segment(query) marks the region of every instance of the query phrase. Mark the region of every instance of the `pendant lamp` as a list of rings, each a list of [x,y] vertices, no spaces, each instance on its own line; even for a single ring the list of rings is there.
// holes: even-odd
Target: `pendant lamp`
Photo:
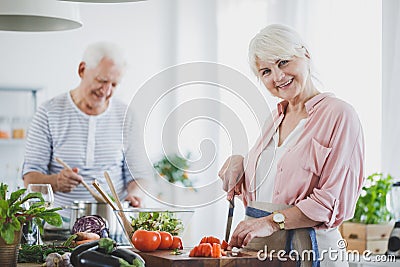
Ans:
[[[0,31],[17,31],[32,32],[55,31],[69,30],[78,28],[82,26],[79,15],[79,6],[68,3],[64,3],[53,0],[0,0]]]

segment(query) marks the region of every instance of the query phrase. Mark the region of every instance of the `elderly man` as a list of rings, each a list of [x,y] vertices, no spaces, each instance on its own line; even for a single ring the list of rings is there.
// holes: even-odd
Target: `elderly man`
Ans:
[[[75,200],[94,200],[92,196],[80,183],[84,180],[90,185],[95,178],[104,188],[108,187],[103,175],[104,171],[108,171],[113,180],[113,183],[120,198],[129,201],[131,205],[136,207],[141,205],[137,181],[148,174],[144,163],[145,155],[135,155],[136,162],[129,164],[129,171],[123,151],[122,136],[125,114],[127,106],[117,99],[112,97],[124,74],[126,63],[120,50],[115,44],[100,42],[91,45],[87,48],[79,65],[78,71],[81,81],[77,88],[57,96],[41,105],[34,118],[28,133],[23,170],[24,185],[43,183],[51,184],[56,196],[54,206],[62,206],[69,205]],[[135,147],[134,142],[142,142],[138,129],[133,128],[129,130],[136,137],[132,136],[130,145]],[[60,158],[73,169],[63,168],[55,159]],[[61,215],[68,216],[68,210],[61,210]],[[134,149],[129,149],[135,153],[140,153]]]

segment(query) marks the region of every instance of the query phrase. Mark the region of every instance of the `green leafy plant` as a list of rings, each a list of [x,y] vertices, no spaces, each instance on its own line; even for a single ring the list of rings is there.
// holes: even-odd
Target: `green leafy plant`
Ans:
[[[139,229],[155,231],[165,231],[170,233],[173,235],[177,235],[183,231],[183,223],[181,219],[175,218],[173,212],[164,211],[166,212],[139,212],[139,216],[136,218],[131,217],[132,223],[133,231],[139,230]]]
[[[24,196],[26,189],[20,189],[13,192],[7,198],[8,184],[0,183],[0,236],[4,239],[7,244],[12,244],[14,239],[14,233],[22,228],[22,225],[27,222],[28,223],[34,222],[39,228],[42,233],[43,231],[43,222],[46,222],[51,225],[56,226],[62,226],[62,221],[61,217],[56,211],[62,209],[60,208],[47,209],[41,193],[37,192],[27,194]],[[25,202],[35,198],[35,202],[26,208]]]
[[[160,175],[172,183],[180,182],[186,187],[194,188],[192,182],[189,178],[187,173],[187,169],[189,168],[188,162],[186,158],[189,158],[190,154],[185,158],[179,156],[175,154],[171,155],[165,156],[158,162],[154,163],[154,167]]]
[[[354,216],[351,221],[354,222],[369,224],[377,224],[382,223],[389,222],[392,217],[391,213],[388,209],[386,201],[387,195],[392,188],[393,178],[389,174],[385,176],[384,174],[380,173],[374,173],[366,178],[366,184],[363,186],[361,194],[357,202]]]

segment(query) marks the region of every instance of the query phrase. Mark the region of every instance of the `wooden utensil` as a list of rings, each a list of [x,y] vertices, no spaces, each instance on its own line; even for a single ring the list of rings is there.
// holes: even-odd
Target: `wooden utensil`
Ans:
[[[114,202],[113,202],[104,190],[98,183],[95,179],[92,184],[96,189],[104,198],[107,203],[111,206],[113,210],[118,210],[118,215],[121,219],[125,233],[129,238],[130,243],[133,233],[133,228],[131,224],[122,211],[117,209],[115,206]]]
[[[118,196],[118,194],[117,194],[114,186],[112,182],[111,178],[108,173],[109,172],[105,171],[104,174],[105,177],[108,185],[113,196],[117,205],[120,210],[123,210],[123,208]]]
[[[100,194],[104,199],[104,201],[110,205],[113,210],[117,210],[117,208],[114,203],[110,198],[108,195],[96,180],[95,179],[92,183],[92,184],[95,188]]]
[[[90,193],[95,199],[95,200],[99,202],[104,203],[104,202],[103,198],[99,195],[83,180],[82,181],[83,186],[84,186]],[[56,157],[57,158],[55,158],[58,163],[62,165],[65,169],[72,170],[72,168],[62,160],[61,159]]]
[[[105,171],[104,174],[105,177],[111,192],[117,205],[119,209],[118,213],[123,223],[125,230],[128,234],[130,241],[133,234],[133,228],[131,224],[122,211],[123,209],[123,207],[116,192],[115,188],[109,175],[107,171]]]
[[[129,236],[129,240],[131,243],[131,239],[133,234],[133,228],[129,221],[126,217],[124,213],[120,210],[119,209],[118,214],[122,221],[123,226],[123,230],[124,230],[126,235]],[[108,195],[96,180],[94,180],[92,184],[96,189],[103,197],[107,204],[108,203],[110,205],[113,210],[117,210],[114,203],[110,198]]]

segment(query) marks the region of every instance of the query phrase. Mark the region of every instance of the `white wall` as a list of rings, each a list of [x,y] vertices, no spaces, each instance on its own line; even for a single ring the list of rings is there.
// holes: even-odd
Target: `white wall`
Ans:
[[[383,30],[382,34],[383,46],[382,72],[383,80],[382,111],[382,170],[390,174],[395,177],[397,181],[400,181],[400,155],[399,151],[400,145],[400,118],[399,120],[400,108],[399,102],[400,96],[400,92],[399,87],[400,79],[399,75],[400,71],[400,52],[399,48],[400,36],[400,2],[395,0],[385,0],[383,3]]]

